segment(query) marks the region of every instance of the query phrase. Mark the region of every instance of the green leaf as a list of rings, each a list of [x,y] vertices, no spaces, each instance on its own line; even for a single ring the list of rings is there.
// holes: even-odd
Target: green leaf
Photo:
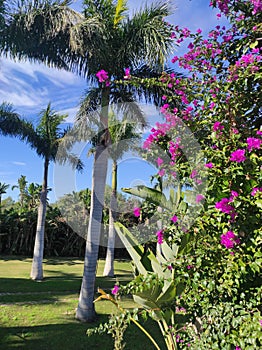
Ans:
[[[141,261],[142,256],[144,251],[143,247],[139,245],[135,245],[136,242],[134,238],[130,232],[125,226],[118,222],[114,225],[118,235],[122,241],[133,261],[140,274],[144,275],[148,274],[146,269]]]
[[[258,41],[256,39],[256,41],[250,44],[250,48],[252,49],[256,47],[258,45]]]
[[[167,286],[167,290],[163,289],[164,291],[156,301],[159,306],[162,304],[170,302],[174,300],[176,296],[176,284],[173,282],[175,281],[167,282],[165,281]]]

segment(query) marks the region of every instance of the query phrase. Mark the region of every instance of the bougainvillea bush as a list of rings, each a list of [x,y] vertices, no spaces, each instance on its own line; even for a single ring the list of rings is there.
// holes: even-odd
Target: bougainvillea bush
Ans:
[[[140,81],[132,78],[131,71],[126,84],[141,84],[161,86],[166,89],[161,110],[165,118],[165,122],[156,124],[143,146],[155,156],[156,162],[159,166],[159,174],[163,179],[173,177],[175,182],[179,177],[180,183],[190,185],[194,190],[197,207],[201,209],[201,213],[187,226],[178,211],[171,214],[177,219],[165,225],[161,231],[161,242],[165,240],[169,244],[179,243],[185,234],[190,236],[190,247],[168,264],[168,269],[174,271],[173,277],[184,283],[185,289],[167,306],[172,308],[176,314],[186,316],[183,323],[170,320],[169,331],[174,339],[175,345],[171,345],[170,349],[231,349],[241,350],[262,348],[261,285],[261,255],[262,232],[261,222],[262,204],[262,165],[261,94],[262,2],[258,0],[244,0],[240,1],[223,0],[210,2],[210,6],[217,8],[218,25],[204,39],[200,28],[195,34],[186,28],[174,28],[173,39],[179,43],[188,41],[188,52],[181,57],[173,56],[172,61],[176,70],[178,66],[184,71],[185,77],[164,73],[160,80],[153,79]],[[188,161],[187,153],[189,148],[194,146],[187,137],[183,142],[185,128],[189,128],[201,147],[201,160],[192,163]],[[221,27],[218,20],[222,16],[227,16],[231,27]],[[168,156],[169,162],[160,161],[159,148]]]

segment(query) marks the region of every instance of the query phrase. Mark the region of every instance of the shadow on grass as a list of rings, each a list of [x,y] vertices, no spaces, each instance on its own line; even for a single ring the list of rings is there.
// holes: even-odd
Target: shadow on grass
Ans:
[[[43,262],[47,265],[66,265],[71,266],[78,265],[83,266],[84,260],[80,258],[74,257],[76,258],[67,258],[61,257],[57,258],[53,257],[55,258],[45,258]]]
[[[86,332],[88,325],[86,324],[82,324],[76,321],[72,321],[72,323],[66,324],[56,324],[27,327],[4,327],[0,329],[0,350],[18,349],[35,350],[35,349],[58,350],[62,349],[69,350],[86,349],[113,349],[111,337],[109,336],[99,336],[87,337]],[[104,317],[104,321],[106,321],[107,317]]]
[[[31,292],[31,293],[52,291],[56,292],[65,291],[77,291],[80,289],[82,277],[77,277],[73,274],[68,274],[65,276],[49,277],[40,282],[32,281],[31,279],[19,278],[0,278],[0,293],[17,292],[23,293],[27,293]]]
[[[22,261],[27,260],[29,260],[32,259],[27,256],[23,256],[11,255],[6,256],[8,255],[4,255],[4,256],[0,254],[0,259],[4,261],[8,261],[17,260]]]
[[[114,348],[112,338],[108,334],[96,335],[89,337],[85,334],[88,328],[92,328],[108,320],[107,316],[100,316],[98,321],[96,323],[88,324],[84,324],[74,320],[66,324],[53,324],[28,327],[4,327],[0,329],[0,337],[1,341],[0,346],[0,350],[22,349],[29,350],[65,350],[89,350],[93,349],[100,350],[110,350]],[[143,349],[152,350],[155,348],[145,335],[135,326],[131,325],[128,329],[125,335],[126,346],[125,350],[145,350]],[[165,348],[158,329],[155,324],[150,321],[146,327],[152,331],[156,340],[160,339],[159,345],[161,349]]]

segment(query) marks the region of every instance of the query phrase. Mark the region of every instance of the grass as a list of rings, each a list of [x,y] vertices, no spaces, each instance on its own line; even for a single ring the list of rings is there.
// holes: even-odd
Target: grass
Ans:
[[[83,268],[83,261],[78,259],[50,259],[44,260],[44,272],[45,278],[43,282],[35,282],[29,279],[31,259],[19,257],[1,257],[0,262],[0,350],[23,349],[69,350],[94,349],[109,350],[114,348],[111,336],[107,335],[95,335],[87,338],[86,332],[88,328],[92,328],[102,322],[106,322],[109,314],[116,312],[115,306],[109,302],[103,301],[97,303],[96,308],[99,318],[95,324],[85,324],[78,322],[75,318],[75,310],[77,306]],[[102,277],[104,261],[99,261],[97,274],[96,285],[106,290],[110,290],[117,281],[124,285],[132,278],[131,262],[119,261],[115,263],[116,278]],[[136,326],[131,325],[125,334],[126,350],[144,350],[145,346],[149,350],[155,348],[146,337]],[[152,331],[156,340],[162,339],[157,327],[154,323],[149,321],[144,326]],[[120,304],[126,308],[132,308],[136,306],[132,299],[123,299]],[[164,344],[159,340],[160,349],[164,348]]]

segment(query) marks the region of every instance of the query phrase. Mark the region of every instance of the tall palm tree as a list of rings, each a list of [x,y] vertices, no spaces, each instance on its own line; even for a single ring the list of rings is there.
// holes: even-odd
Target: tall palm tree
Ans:
[[[134,148],[135,148],[136,142],[140,136],[136,131],[137,129],[137,124],[130,122],[127,117],[120,121],[114,116],[109,117],[109,129],[111,141],[111,144],[109,148],[109,155],[112,160],[111,187],[111,195],[109,209],[109,225],[108,238],[107,251],[104,270],[103,275],[112,277],[114,274],[114,260],[115,238],[115,231],[114,224],[117,218],[117,210],[118,206],[117,199],[117,187],[118,165],[118,161],[123,157],[124,153]]]
[[[107,147],[110,142],[108,131],[108,105],[112,102],[134,102],[134,94],[141,96],[144,91],[140,89],[130,88],[126,84],[116,85],[112,82],[116,79],[123,79],[123,68],[130,68],[132,74],[139,75],[146,65],[161,73],[166,59],[172,51],[173,42],[171,38],[172,28],[163,18],[171,14],[168,3],[162,2],[148,6],[138,12],[131,18],[127,15],[127,0],[84,0],[82,14],[70,9],[70,0],[48,0],[30,1],[24,0],[16,10],[10,9],[4,32],[0,39],[2,50],[19,59],[25,58],[72,71],[86,77],[87,81],[99,87],[94,95],[90,95],[88,110],[100,107],[99,116],[101,127],[94,157],[93,176],[90,216],[87,238],[84,272],[76,317],[83,321],[92,321],[95,317],[95,311],[93,301],[96,269],[104,196],[104,192],[108,160]],[[108,74],[108,80],[97,84],[96,72],[104,69]]]
[[[40,121],[36,127],[31,123],[21,118],[15,113],[14,113],[9,105],[3,104],[0,108],[0,134],[17,137],[26,142],[35,150],[38,155],[44,159],[43,179],[40,196],[40,200],[38,208],[37,224],[33,259],[31,273],[31,278],[34,280],[43,280],[43,262],[44,243],[45,221],[47,204],[48,180],[48,170],[50,162],[59,160],[61,162],[69,161],[80,170],[82,166],[78,159],[73,155],[60,152],[59,157],[61,158],[57,158],[57,151],[60,142],[66,134],[66,130],[61,130],[59,126],[63,120],[68,116],[66,115],[60,115],[52,111],[50,102],[45,110],[40,111]]]
[[[1,211],[2,199],[2,195],[6,193],[7,189],[9,188],[9,184],[3,183],[0,182],[0,213]]]

